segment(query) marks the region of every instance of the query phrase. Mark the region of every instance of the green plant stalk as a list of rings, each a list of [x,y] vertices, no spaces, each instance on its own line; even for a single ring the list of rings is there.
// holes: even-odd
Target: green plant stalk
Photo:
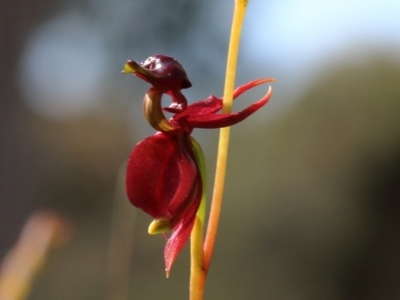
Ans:
[[[191,233],[191,260],[190,283],[189,291],[190,295],[190,300],[202,300],[204,295],[204,289],[205,285],[206,277],[204,266],[203,245],[203,224],[198,216],[196,216],[195,223]]]
[[[205,272],[207,273],[209,268],[215,243],[221,210],[226,170],[229,143],[230,127],[221,128],[220,132],[217,159],[213,195],[212,200],[206,236],[204,246],[204,260]],[[235,0],[234,11],[228,52],[226,73],[223,100],[223,105],[222,112],[227,113],[231,112],[233,97],[233,92],[234,88],[241,32],[245,14],[248,3],[248,0]]]
[[[206,203],[207,191],[206,182],[207,184],[206,175],[206,165],[204,155],[200,145],[195,139],[191,137],[192,148],[200,173],[202,184],[202,197],[195,221],[195,223],[191,233],[191,261],[190,282],[190,286],[189,290],[190,294],[190,300],[203,300],[204,288],[206,279],[206,275],[204,267],[203,242],[204,237],[203,230],[205,222]]]
[[[226,169],[229,141],[230,127],[220,129],[220,134],[215,178],[212,202],[206,237],[203,245],[203,229],[205,218],[205,204],[206,200],[205,179],[205,166],[204,157],[200,147],[193,138],[192,143],[196,159],[200,167],[203,185],[203,197],[191,236],[191,266],[190,289],[190,300],[202,300],[204,295],[204,291],[207,273],[209,268],[215,243],[221,209]],[[222,113],[228,113],[231,111],[233,99],[233,93],[235,81],[240,38],[242,27],[248,0],[236,0],[235,4],[228,52],[227,65],[223,98],[223,104]]]

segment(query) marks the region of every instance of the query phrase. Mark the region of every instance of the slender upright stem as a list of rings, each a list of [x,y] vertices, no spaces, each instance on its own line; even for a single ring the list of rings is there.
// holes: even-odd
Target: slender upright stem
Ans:
[[[213,194],[207,231],[204,246],[204,260],[205,272],[207,273],[210,264],[215,242],[221,209],[226,170],[227,159],[229,143],[230,127],[220,129],[220,134],[215,177]],[[224,90],[223,99],[223,113],[230,113],[232,106],[233,94],[237,64],[237,60],[242,26],[248,2],[248,0],[235,0],[234,11],[228,52],[227,65]]]
[[[230,132],[229,127],[221,129],[218,150],[217,164],[211,208],[206,237],[203,245],[204,206],[200,208],[191,235],[191,266],[190,289],[190,300],[202,300],[204,295],[204,291],[207,273],[210,263],[215,242],[218,224],[221,208],[224,185]],[[228,53],[222,112],[227,113],[231,112],[236,71],[240,37],[243,22],[248,0],[235,0],[234,11]],[[203,184],[205,184],[205,164],[201,168],[202,174]],[[192,141],[193,148],[196,155],[196,143]],[[205,198],[203,198],[201,207],[205,203]],[[203,197],[205,197],[205,190],[203,190]],[[200,159],[197,155],[196,160]]]
[[[191,138],[192,148],[200,173],[202,184],[202,197],[200,205],[191,234],[191,259],[190,282],[190,300],[201,300],[203,299],[206,276],[204,265],[203,245],[204,235],[203,231],[204,231],[206,205],[207,188],[206,185],[207,182],[206,177],[206,165],[204,155],[200,145],[192,136]]]
[[[195,223],[191,235],[191,261],[190,284],[190,300],[202,300],[204,295],[204,289],[205,285],[206,277],[204,266],[203,247],[203,228],[204,224],[197,215],[195,221]]]

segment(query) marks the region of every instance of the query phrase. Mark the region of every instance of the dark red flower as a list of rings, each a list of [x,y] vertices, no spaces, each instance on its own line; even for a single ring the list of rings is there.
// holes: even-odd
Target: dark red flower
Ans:
[[[126,186],[128,197],[132,204],[141,209],[154,218],[149,228],[149,234],[164,233],[172,229],[172,234],[166,244],[164,255],[167,275],[175,259],[189,238],[202,196],[202,179],[200,174],[199,163],[196,159],[198,153],[190,134],[194,128],[219,128],[233,125],[243,120],[267,103],[273,93],[271,87],[265,96],[242,111],[235,113],[223,114],[217,113],[222,107],[222,99],[211,95],[206,99],[187,105],[186,99],[180,90],[192,86],[183,68],[174,58],[161,55],[155,55],[140,63],[129,61],[125,64],[124,72],[133,74],[153,85],[145,96],[143,107],[145,116],[149,122],[158,132],[154,135],[138,143],[132,152],[128,162],[126,180]],[[275,80],[271,79],[258,79],[241,86],[234,91],[234,99],[246,91],[258,85]],[[172,99],[172,105],[162,108],[161,99],[164,93],[170,95]],[[164,111],[174,114],[169,121],[165,118]]]
[[[167,56],[158,54],[150,57],[143,61],[138,63],[129,59],[124,68],[124,73],[133,73],[140,78],[148,82],[158,91],[169,94],[172,99],[171,107],[177,107],[182,109],[186,108],[187,103],[186,99],[180,91],[182,89],[190,88],[192,85],[188,78],[182,65],[174,58]]]

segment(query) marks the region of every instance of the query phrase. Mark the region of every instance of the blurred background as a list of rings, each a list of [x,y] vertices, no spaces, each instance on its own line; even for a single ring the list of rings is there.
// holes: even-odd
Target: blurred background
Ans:
[[[301,1],[251,0],[247,12],[238,67],[237,85],[262,77],[277,77],[272,101],[253,117],[233,128],[221,227],[207,284],[206,299],[400,299],[400,4],[396,0],[368,1]],[[165,241],[161,236],[149,236],[146,229],[151,219],[130,205],[118,186],[120,170],[135,144],[153,132],[141,114],[141,101],[149,85],[134,77],[120,74],[126,59],[141,60],[159,52],[175,57],[183,64],[194,87],[184,92],[190,102],[222,93],[233,1],[167,0],[57,0],[15,0],[0,2],[0,260],[14,246],[25,222],[34,211],[44,208],[53,210],[69,220],[74,230],[69,244],[51,253],[43,270],[35,280],[28,299],[144,299],[187,299],[189,264],[187,248],[179,258],[169,279],[165,279],[162,254]],[[204,130],[193,133],[203,146],[209,167],[209,186],[212,187],[218,132]],[[261,87],[241,97],[234,109],[239,110],[261,97],[267,88]],[[127,264],[132,271],[122,279],[111,275],[125,273]],[[113,213],[118,235],[111,236]]]

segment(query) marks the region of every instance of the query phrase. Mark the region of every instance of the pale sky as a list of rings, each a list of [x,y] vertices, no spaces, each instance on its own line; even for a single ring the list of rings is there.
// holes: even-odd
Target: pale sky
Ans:
[[[400,54],[400,0],[337,0],[333,1],[315,0],[268,1],[262,0],[251,0],[249,6],[246,19],[247,25],[244,29],[242,48],[246,55],[259,58],[266,54],[284,68],[298,68],[298,64],[307,65],[314,63],[318,64],[328,57],[345,50],[352,45],[368,45],[376,47],[397,49]]]
[[[296,82],[305,87],[305,79],[300,83],[296,77],[304,76],[301,72],[308,69],[310,81],[318,74],[318,68],[323,68],[326,62],[351,48],[377,48],[388,49],[400,55],[400,0],[337,0],[333,1],[315,0],[250,0],[242,36],[241,52],[251,64],[260,68],[271,70],[271,76],[276,76],[280,81],[279,87],[285,91],[285,82]],[[21,61],[20,76],[21,88],[25,93],[27,102],[35,111],[48,117],[67,118],[85,113],[94,107],[104,84],[108,54],[100,33],[93,23],[88,22],[83,14],[76,12],[62,15],[45,23],[34,32],[29,40]],[[217,26],[229,26],[224,17],[215,21]],[[255,75],[266,76],[265,71]],[[219,7],[223,4],[225,0],[220,0]]]

